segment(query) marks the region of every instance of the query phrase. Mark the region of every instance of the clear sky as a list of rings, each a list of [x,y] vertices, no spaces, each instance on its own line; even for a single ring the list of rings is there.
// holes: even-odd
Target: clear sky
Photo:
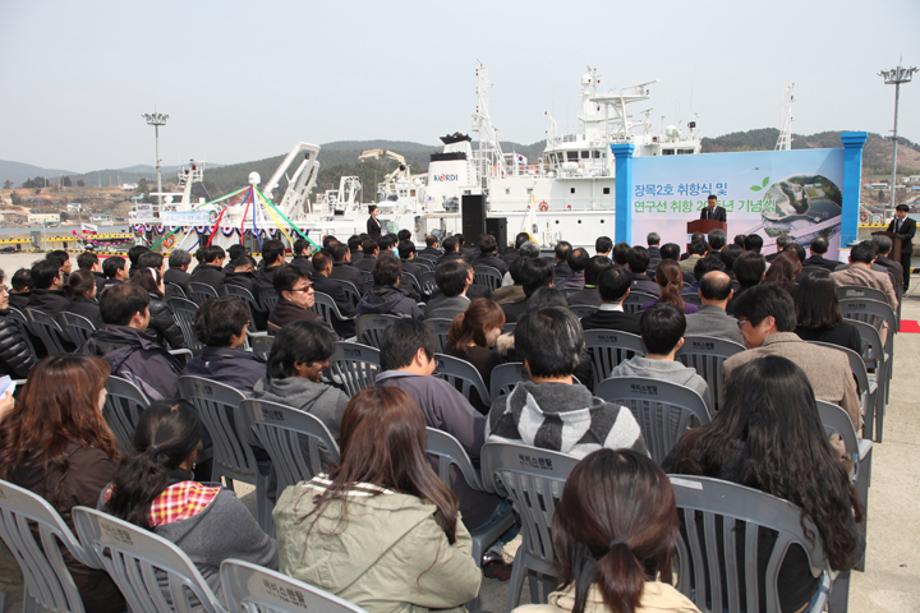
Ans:
[[[892,124],[893,86],[884,86],[876,71],[896,65],[901,54],[906,64],[920,65],[920,0],[633,1],[567,2],[312,1],[161,0],[156,2],[81,0],[1,0],[0,5],[0,158],[77,171],[153,162],[153,135],[139,114],[156,108],[172,115],[160,138],[164,164],[180,163],[191,157],[226,163],[278,155],[300,140],[321,143],[335,140],[385,138],[436,144],[439,134],[469,130],[474,101],[474,65],[478,58],[491,72],[491,113],[502,139],[528,143],[544,138],[544,110],[555,116],[561,128],[574,129],[579,97],[579,80],[587,65],[597,66],[610,89],[658,78],[653,90],[654,119],[665,114],[667,123],[685,123],[695,115],[703,135],[716,136],[725,132],[780,125],[786,82],[796,82],[795,131],[805,133],[836,129],[860,129],[888,134]],[[920,75],[901,91],[900,134],[920,142]]]

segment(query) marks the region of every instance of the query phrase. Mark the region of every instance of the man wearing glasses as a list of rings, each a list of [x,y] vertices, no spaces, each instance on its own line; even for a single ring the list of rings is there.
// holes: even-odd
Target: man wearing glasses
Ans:
[[[314,292],[311,281],[301,270],[292,265],[288,264],[279,268],[274,275],[273,282],[274,287],[279,296],[279,300],[270,313],[268,321],[268,330],[271,334],[275,334],[285,325],[293,321],[316,321],[320,319],[318,314],[311,310],[314,304]]]

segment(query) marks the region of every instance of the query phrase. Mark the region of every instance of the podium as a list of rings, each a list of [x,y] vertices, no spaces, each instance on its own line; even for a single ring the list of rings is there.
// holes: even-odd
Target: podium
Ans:
[[[729,242],[727,232],[727,223],[716,220],[706,219],[705,220],[697,219],[687,223],[686,231],[688,235],[695,233],[701,233],[705,235],[714,230],[721,230],[726,236],[726,245]],[[689,243],[686,248],[689,250]]]
[[[888,257],[890,259],[896,262],[900,262],[902,249],[902,240],[901,236],[894,232],[882,231],[872,232],[872,236],[887,236],[892,241],[892,250]]]

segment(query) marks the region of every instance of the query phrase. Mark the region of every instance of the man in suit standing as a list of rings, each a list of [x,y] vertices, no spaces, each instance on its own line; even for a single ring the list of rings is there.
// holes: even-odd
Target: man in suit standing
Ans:
[[[378,219],[379,213],[378,207],[372,204],[369,208],[369,217],[366,226],[368,237],[376,239],[382,235],[382,227],[381,223]]]
[[[887,229],[888,232],[893,232],[899,235],[902,239],[900,263],[903,269],[903,289],[905,293],[908,289],[909,285],[911,262],[912,248],[912,240],[916,232],[916,221],[908,216],[910,208],[905,204],[901,204],[896,207],[895,217],[890,223]]]
[[[718,205],[717,195],[711,194],[707,198],[707,206],[703,208],[700,214],[700,219],[705,220],[709,219],[723,222],[727,222],[727,214],[725,208]]]

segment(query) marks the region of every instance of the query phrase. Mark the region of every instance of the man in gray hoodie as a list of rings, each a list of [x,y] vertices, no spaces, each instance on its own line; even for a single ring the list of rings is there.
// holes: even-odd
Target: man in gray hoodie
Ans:
[[[674,383],[691,389],[699,394],[709,407],[713,406],[710,392],[706,381],[693,369],[675,360],[676,354],[683,345],[686,326],[686,318],[680,310],[670,304],[658,303],[643,312],[640,319],[640,333],[647,350],[647,355],[643,357],[637,355],[621,363],[612,370],[610,377],[642,377]]]

